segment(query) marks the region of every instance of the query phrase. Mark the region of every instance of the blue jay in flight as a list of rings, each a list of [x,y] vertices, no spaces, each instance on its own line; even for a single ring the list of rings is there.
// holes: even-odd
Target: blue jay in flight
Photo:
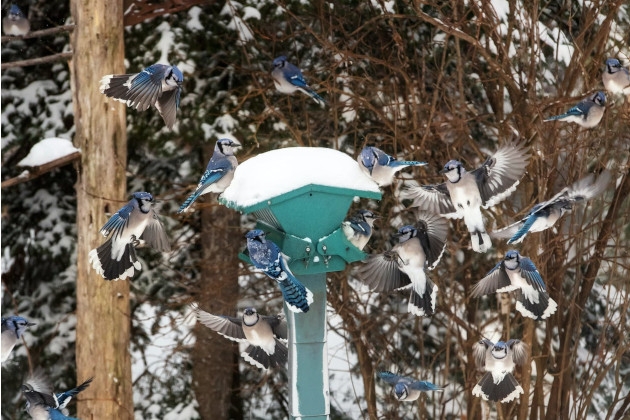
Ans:
[[[87,388],[94,378],[90,378],[78,386],[70,390],[60,393],[53,393],[52,389],[45,379],[38,375],[30,377],[26,384],[22,385],[21,389],[27,401],[26,405],[26,409],[33,419],[37,420],[42,419],[48,419],[52,420],[61,419],[70,419],[68,411],[66,408],[71,399]]]
[[[480,167],[470,172],[466,171],[461,162],[454,160],[449,161],[441,172],[448,180],[441,184],[410,187],[402,192],[401,197],[413,199],[412,207],[417,207],[448,218],[463,218],[466,225],[471,235],[472,249],[477,252],[486,252],[492,245],[490,237],[486,231],[481,210],[481,206],[485,209],[495,206],[514,192],[528,164],[530,155],[524,144],[511,143],[503,146]]]
[[[12,4],[8,12],[7,16],[3,18],[2,23],[2,28],[5,35],[16,36],[23,36],[27,34],[30,30],[30,23],[29,21],[18,6],[14,4]]]
[[[301,91],[312,98],[316,102],[322,106],[326,104],[326,101],[311,88],[306,82],[299,68],[296,66],[288,62],[286,56],[279,56],[273,60],[273,69],[271,74],[276,88],[280,93],[291,94],[297,91]]]
[[[134,192],[131,199],[126,205],[116,212],[100,230],[101,235],[110,238],[99,247],[90,251],[89,260],[93,268],[106,280],[121,280],[134,275],[135,270],[141,270],[141,265],[135,254],[135,247],[139,245],[141,239],[157,250],[163,252],[170,252],[170,245],[163,226],[158,217],[157,212],[152,208],[153,196],[147,192]]]
[[[193,204],[196,199],[202,195],[210,193],[222,193],[230,184],[234,176],[234,172],[239,163],[234,155],[234,148],[242,145],[234,140],[224,138],[217,141],[214,149],[214,153],[208,163],[205,171],[200,180],[196,189],[186,200],[179,209],[178,213],[184,212]]]
[[[378,148],[370,146],[365,146],[357,158],[359,166],[363,172],[370,176],[380,187],[391,185],[397,172],[409,166],[424,166],[428,163],[417,161],[399,161],[394,157],[387,154]]]
[[[309,306],[313,301],[313,293],[303,285],[291,272],[285,260],[286,256],[281,251],[279,247],[271,241],[266,239],[266,233],[258,228],[250,231],[246,234],[249,256],[255,267],[261,270],[268,276],[276,281],[281,289],[284,300],[291,311],[296,312],[308,312]]]
[[[557,120],[570,122],[574,122],[585,128],[592,128],[599,124],[603,116],[605,109],[606,98],[603,92],[599,91],[581,101],[565,113],[560,115],[549,117],[543,121],[552,121]]]
[[[1,362],[4,363],[8,358],[14,347],[21,338],[22,334],[26,331],[27,328],[36,324],[29,322],[24,318],[19,316],[9,316],[1,319]]]
[[[351,217],[342,223],[342,230],[349,242],[350,242],[356,247],[361,250],[367,245],[372,234],[374,221],[380,218],[371,211],[367,210],[359,210]]]
[[[516,308],[523,316],[539,320],[544,320],[557,311],[557,304],[549,295],[542,277],[533,263],[529,258],[521,256],[518,251],[510,250],[506,254],[503,260],[496,265],[486,276],[473,286],[471,297],[477,297],[494,293],[502,293],[516,290]]]
[[[226,316],[217,316],[196,308],[197,318],[202,324],[228,339],[237,342],[245,342],[249,344],[248,348],[240,355],[249,363],[261,369],[266,369],[278,367],[285,367],[288,358],[287,339],[287,323],[282,314],[271,316],[259,315],[255,308],[245,308],[242,318]]]
[[[557,194],[549,200],[535,205],[527,214],[524,218],[517,222],[500,230],[493,232],[491,236],[499,238],[509,238],[507,242],[509,244],[522,242],[527,234],[533,232],[539,232],[547,229],[555,225],[560,218],[568,211],[572,210],[574,205],[587,201],[601,194],[606,189],[611,177],[610,171],[604,171],[595,181],[592,174],[576,182],[572,185],[563,189]]]
[[[426,276],[425,269],[433,270],[440,259],[445,248],[448,226],[447,221],[437,215],[426,212],[418,212],[418,221],[415,226],[408,225],[401,227],[394,236],[398,238],[398,242],[392,249],[381,254],[371,255],[363,265],[358,268],[357,275],[358,279],[369,287],[371,291],[386,292],[394,290],[411,289],[411,294],[408,306],[408,312],[420,316],[430,316],[434,314],[437,300],[437,293],[438,287]]]
[[[378,373],[379,378],[390,384],[394,385],[394,392],[395,396],[398,401],[414,401],[418,399],[422,392],[435,391],[441,391],[445,388],[441,388],[428,381],[420,381],[410,377],[400,376],[388,371],[382,371]]]
[[[495,344],[485,338],[474,345],[473,350],[473,354],[477,367],[482,371],[486,372],[480,381],[473,389],[472,394],[478,397],[495,402],[507,403],[515,399],[524,392],[512,374],[516,365],[524,365],[528,359],[528,346],[520,340],[512,339],[505,342],[499,341]]]
[[[610,58],[605,61],[606,69],[602,75],[603,84],[606,90],[612,93],[623,93],[626,95],[630,95],[630,72],[622,66],[619,60],[614,58]]]
[[[176,121],[176,112],[179,106],[183,80],[183,73],[175,66],[160,64],[155,64],[148,67],[139,73],[134,74],[106,75],[101,79],[100,92],[131,107],[143,112],[151,106],[155,106],[162,117],[167,127],[171,130]]]

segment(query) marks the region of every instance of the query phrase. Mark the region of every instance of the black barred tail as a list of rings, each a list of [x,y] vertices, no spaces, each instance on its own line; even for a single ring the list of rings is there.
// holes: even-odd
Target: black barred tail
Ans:
[[[287,279],[278,282],[283,295],[283,297],[289,309],[294,312],[308,312],[310,303],[313,303],[313,296],[311,291],[307,289],[304,285],[295,278],[289,275]]]
[[[476,230],[478,231],[470,232],[471,236],[471,241],[472,247],[475,252],[483,253],[490,249],[492,245],[491,239],[488,233],[484,231]]]
[[[268,369],[271,364],[271,358],[261,347],[255,346],[250,345],[241,355],[246,361],[255,366],[261,369]]]
[[[100,83],[100,92],[107,96],[122,102],[127,102],[130,98],[130,90],[129,88],[131,81],[135,76],[134,74],[124,74],[120,75],[107,75],[102,78]]]
[[[135,254],[135,249],[131,243],[125,246],[124,252],[120,260],[116,260],[112,258],[112,240],[111,238],[99,247],[90,251],[89,256],[89,261],[95,271],[106,280],[114,280],[123,279],[134,276],[135,270],[141,270],[141,265]]]
[[[557,303],[552,299],[549,296],[546,292],[542,291],[536,292],[538,296],[538,302],[531,301],[523,292],[519,290],[516,295],[516,299],[517,301],[515,307],[523,316],[531,318],[535,320],[544,320],[557,311]]]
[[[178,209],[178,213],[181,213],[187,210],[194,202],[199,196],[198,192],[195,192],[189,196],[181,206],[179,210]]]
[[[486,400],[505,403],[509,402],[517,398],[521,394],[523,394],[523,390],[511,373],[506,373],[502,380],[495,384],[492,374],[490,372],[486,372],[478,384],[474,387],[472,392],[474,396],[480,397]]]
[[[435,309],[437,301],[437,293],[438,287],[427,278],[426,277],[424,291],[419,291],[415,284],[411,289],[411,294],[407,311],[418,316],[431,316],[435,313]]]

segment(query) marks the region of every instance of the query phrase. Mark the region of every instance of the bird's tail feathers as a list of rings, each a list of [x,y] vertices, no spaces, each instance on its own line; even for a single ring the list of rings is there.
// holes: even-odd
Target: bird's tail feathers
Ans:
[[[121,260],[116,260],[111,257],[112,249],[112,240],[111,238],[97,248],[91,250],[88,257],[93,269],[106,280],[121,280],[134,275],[135,270],[141,270],[141,265],[136,256],[135,249],[132,244],[126,244]]]
[[[309,306],[313,301],[313,293],[293,276],[287,276],[289,277],[278,282],[283,295],[283,297],[288,307],[291,311],[299,313],[302,312],[308,312]]]
[[[500,382],[496,383],[495,382],[491,373],[490,372],[486,372],[480,381],[473,389],[472,394],[478,397],[495,402],[507,403],[515,399],[524,392],[522,388],[511,373],[507,372]]]
[[[552,299],[549,296],[546,292],[538,291],[538,302],[533,301],[526,294],[519,290],[516,295],[516,303],[515,307],[523,316],[531,318],[535,320],[544,320],[557,311],[557,303]]]
[[[324,107],[327,103],[325,99],[318,94],[313,90],[308,87],[303,87],[305,88],[300,88],[303,92],[310,96],[315,102]]]
[[[429,164],[427,162],[415,161],[404,161],[394,160],[390,162],[389,166],[394,167],[399,167],[418,166],[425,166]]]
[[[418,316],[431,316],[435,313],[435,309],[437,301],[437,294],[438,288],[430,279],[426,278],[424,289],[417,287],[415,283],[414,283],[412,288],[408,306],[408,312]]]
[[[249,345],[245,351],[241,353],[241,357],[249,363],[261,369],[268,369],[271,365],[271,358],[262,348],[257,346]]]
[[[487,232],[478,230],[473,232],[470,232],[471,236],[471,241],[472,247],[475,252],[484,253],[491,248],[492,244],[491,239]]]
[[[199,196],[199,194],[196,190],[194,193],[190,195],[180,207],[178,211],[178,214],[187,211]]]

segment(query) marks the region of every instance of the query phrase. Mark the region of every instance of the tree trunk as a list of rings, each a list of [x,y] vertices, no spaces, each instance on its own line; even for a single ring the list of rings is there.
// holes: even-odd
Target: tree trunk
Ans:
[[[78,383],[94,375],[94,381],[78,398],[78,417],[84,419],[111,419],[124,420],[133,418],[133,407],[129,343],[130,329],[128,281],[107,282],[91,269],[88,260],[89,251],[102,243],[104,239],[98,232],[109,216],[126,202],[126,139],[125,106],[107,98],[99,92],[99,80],[105,74],[124,73],[123,13],[122,0],[71,0],[71,12],[76,26],[71,38],[74,55],[69,64],[71,75],[76,132],[74,143],[82,150],[81,163],[77,184],[77,299],[76,356]]]
[[[241,245],[240,222],[240,214],[217,204],[215,195],[207,195],[195,205],[202,207],[211,203],[213,207],[201,209],[202,228],[201,239],[203,249],[202,282],[199,286],[198,302],[201,309],[216,315],[235,315],[239,289],[238,282],[238,250]],[[239,359],[238,344],[230,341],[198,323],[194,330],[196,339],[192,355],[194,389],[199,407],[198,411],[202,419],[212,420],[231,419],[239,419],[243,417],[238,382],[238,367]]]

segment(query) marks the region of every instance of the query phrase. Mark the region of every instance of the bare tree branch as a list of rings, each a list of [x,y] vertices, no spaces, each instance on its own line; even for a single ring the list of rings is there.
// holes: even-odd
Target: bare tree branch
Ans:
[[[71,154],[60,158],[39,166],[32,167],[26,174],[11,178],[1,183],[1,188],[5,188],[29,181],[38,177],[55,169],[66,165],[80,159],[81,153],[79,152],[75,152]]]
[[[195,5],[202,4],[211,4],[212,0],[169,0],[165,1],[147,0],[124,0],[124,26],[131,26],[161,15],[170,14],[186,10]]]
[[[46,29],[30,32],[25,35],[21,36],[13,36],[9,35],[1,37],[1,42],[5,42],[13,40],[22,39],[27,39],[36,38],[53,35],[63,32],[73,32],[75,25],[71,24],[72,25],[65,25]]]
[[[73,52],[65,52],[37,58],[4,63],[1,64],[0,69],[5,70],[3,69],[18,67],[24,67],[54,62],[66,60],[73,56]]]

